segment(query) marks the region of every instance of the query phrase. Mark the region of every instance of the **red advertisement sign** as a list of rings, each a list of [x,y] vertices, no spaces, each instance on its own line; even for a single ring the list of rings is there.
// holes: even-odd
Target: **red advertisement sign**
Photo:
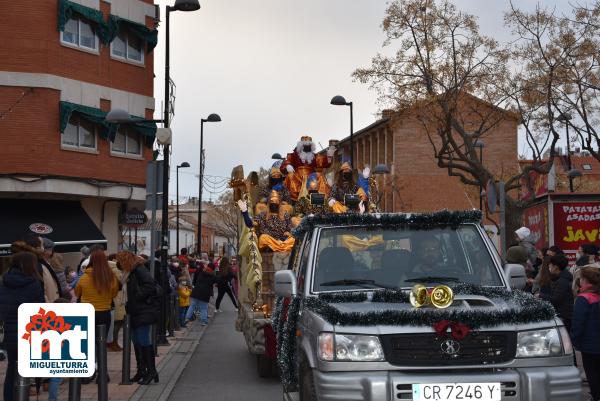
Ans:
[[[594,243],[600,241],[600,202],[557,202],[553,204],[554,236],[554,244],[558,246],[565,251],[576,251],[580,245],[587,243]]]
[[[534,242],[538,250],[548,245],[548,212],[547,203],[537,205],[526,208],[523,214],[523,225],[527,227],[531,230],[531,238]]]
[[[535,171],[530,171],[528,176],[522,176],[520,180],[521,188],[521,199],[526,200],[530,200],[544,195],[548,193],[548,175],[544,175],[540,174]],[[530,190],[531,187],[534,190]]]

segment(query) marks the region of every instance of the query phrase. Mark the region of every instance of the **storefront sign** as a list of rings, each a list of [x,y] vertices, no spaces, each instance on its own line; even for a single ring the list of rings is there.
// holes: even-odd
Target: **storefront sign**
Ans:
[[[31,231],[37,234],[44,235],[49,234],[53,232],[53,228],[50,226],[46,224],[42,223],[34,223],[29,226],[30,231]]]
[[[600,240],[600,202],[555,202],[553,206],[554,234],[554,244],[558,246],[565,251],[576,251],[580,245],[587,243],[592,243]]]
[[[120,224],[132,227],[144,225],[147,221],[147,215],[142,211],[135,209],[130,209],[120,216],[119,221]]]
[[[540,249],[548,245],[548,212],[547,203],[532,206],[526,209],[523,214],[523,225],[527,227],[531,230],[531,237],[537,249]]]

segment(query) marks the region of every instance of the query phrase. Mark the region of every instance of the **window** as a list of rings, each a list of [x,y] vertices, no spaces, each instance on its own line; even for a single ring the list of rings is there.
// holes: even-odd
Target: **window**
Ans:
[[[112,153],[125,155],[142,156],[142,147],[140,134],[131,128],[127,127],[121,126],[115,137],[115,138],[111,145],[111,149]]]
[[[94,150],[96,149],[96,129],[95,125],[75,115],[72,115],[61,137],[61,145],[64,147],[81,149]]]
[[[69,19],[65,25],[65,29],[61,33],[61,41],[64,43],[81,48],[91,50],[98,50],[98,37],[92,25],[84,20],[79,18],[74,17]]]
[[[144,48],[145,42],[141,39],[133,35],[126,32],[122,32],[111,42],[111,53],[113,57],[120,59],[128,60],[140,63],[144,63]]]
[[[352,227],[322,229],[316,248],[317,259],[314,263],[312,285],[313,291],[320,292],[347,290],[355,291],[388,288],[409,289],[417,283],[427,283],[433,275],[439,279],[435,282],[462,282],[470,284],[488,286],[502,286],[502,281],[491,254],[475,225],[462,225],[456,229],[449,227],[435,227],[428,229],[401,228],[395,229],[380,229]]]
[[[583,164],[582,166],[583,170],[592,170],[592,168],[591,164]]]

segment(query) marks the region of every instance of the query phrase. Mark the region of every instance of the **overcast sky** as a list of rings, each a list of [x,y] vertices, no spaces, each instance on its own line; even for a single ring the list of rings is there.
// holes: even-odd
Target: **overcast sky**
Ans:
[[[271,156],[275,151],[284,154],[290,151],[302,135],[310,135],[317,144],[327,145],[329,139],[339,139],[349,134],[349,107],[331,106],[329,102],[332,96],[340,94],[354,103],[354,126],[357,130],[375,121],[379,112],[376,94],[365,85],[352,81],[351,74],[357,67],[368,66],[372,57],[379,52],[384,38],[381,27],[387,0],[201,0],[201,10],[194,12],[171,12],[171,76],[177,85],[176,114],[171,126],[173,131],[171,198],[175,199],[175,166],[185,161],[190,163],[191,169],[180,169],[180,198],[198,195],[200,119],[211,113],[219,113],[223,122],[204,124],[204,145],[207,154],[205,172],[208,176],[228,177],[234,165],[243,164],[245,172],[272,164]],[[503,41],[509,37],[507,29],[503,27],[503,13],[508,7],[508,0],[453,0],[458,9],[477,15],[482,32]],[[157,115],[162,107],[164,80],[164,26],[160,25],[159,44],[155,50],[155,93]],[[542,5],[568,10],[568,0],[543,0]],[[520,8],[531,9],[537,2],[532,0],[513,0]],[[224,179],[208,177],[215,182],[216,193],[222,189]],[[166,4],[173,4],[174,0],[159,0],[163,20]],[[205,186],[203,199],[214,198]]]

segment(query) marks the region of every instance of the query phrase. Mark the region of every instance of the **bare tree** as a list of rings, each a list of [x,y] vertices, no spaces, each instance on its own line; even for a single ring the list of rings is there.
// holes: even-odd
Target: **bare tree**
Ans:
[[[558,133],[545,131],[550,159],[543,161],[543,147],[535,146],[543,139],[544,127],[531,117],[537,114],[544,99],[543,82],[527,82],[511,68],[515,52],[508,46],[502,46],[493,39],[480,34],[475,17],[461,12],[447,0],[395,0],[388,7],[382,26],[387,38],[383,46],[398,44],[399,48],[391,57],[380,54],[373,58],[371,67],[357,69],[353,75],[360,82],[367,83],[379,92],[381,103],[400,109],[415,107],[423,111],[418,117],[426,131],[439,167],[447,169],[450,176],[457,176],[465,185],[484,186],[489,182],[506,181],[506,192],[520,188],[520,177],[532,170],[544,174],[550,171],[553,160]],[[506,118],[513,118],[524,125],[528,136],[532,138],[531,149],[533,163],[520,171],[498,173],[491,171],[479,161],[475,145],[476,141],[483,138]],[[524,205],[514,196],[507,196],[507,201],[514,225],[520,220],[519,209]]]
[[[600,2],[596,1],[590,6],[578,4],[573,7],[571,15],[559,15],[553,10],[544,9],[539,6],[532,12],[528,13],[520,10],[511,3],[511,7],[505,18],[506,22],[518,37],[513,54],[522,67],[519,76],[525,85],[531,85],[539,88],[538,97],[528,99],[540,105],[540,112],[532,117],[537,124],[556,134],[557,125],[562,130],[567,123],[574,136],[572,140],[579,143],[582,148],[600,161],[599,149],[600,141],[597,130],[600,114],[598,98],[600,87]]]
[[[208,208],[208,217],[215,228],[216,234],[226,238],[228,244],[237,250],[240,238],[239,221],[240,215],[239,210],[233,199],[233,192],[229,190],[219,196],[218,200]]]

